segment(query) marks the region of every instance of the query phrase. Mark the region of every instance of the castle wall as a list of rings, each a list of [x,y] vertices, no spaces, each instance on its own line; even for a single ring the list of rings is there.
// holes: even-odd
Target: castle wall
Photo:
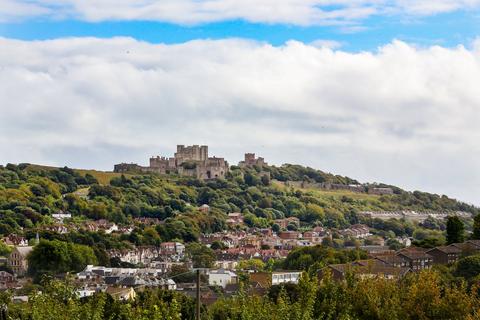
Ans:
[[[201,146],[197,145],[189,146],[185,147],[184,145],[177,145],[177,151],[174,155],[176,161],[176,165],[178,166],[185,162],[196,161],[206,161],[208,158],[208,146]]]
[[[191,146],[177,145],[177,151],[172,158],[161,157],[159,156],[150,158],[149,163],[149,167],[143,167],[136,164],[119,164],[114,166],[114,172],[126,172],[130,171],[151,172],[161,174],[177,173],[184,176],[189,176],[201,179],[207,179],[224,178],[229,169],[228,162],[226,162],[224,158],[208,157],[208,146],[203,146],[195,145]],[[187,163],[190,165],[181,165]]]
[[[239,166],[242,167],[249,167],[257,165],[258,166],[263,167],[261,166],[265,166],[269,165],[265,162],[264,158],[260,157],[256,158],[255,155],[255,153],[246,153],[245,152],[244,161],[239,162]]]

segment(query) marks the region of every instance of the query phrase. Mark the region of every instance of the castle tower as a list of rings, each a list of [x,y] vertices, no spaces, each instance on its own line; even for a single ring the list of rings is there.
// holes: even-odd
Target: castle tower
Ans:
[[[204,145],[200,147],[200,160],[204,161],[208,159],[208,146]]]

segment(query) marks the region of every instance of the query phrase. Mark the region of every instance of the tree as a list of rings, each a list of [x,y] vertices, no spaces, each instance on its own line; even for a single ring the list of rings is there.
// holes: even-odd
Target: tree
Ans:
[[[187,254],[191,257],[193,264],[193,268],[209,268],[213,267],[215,259],[215,254],[213,250],[199,243],[191,243],[187,245],[186,250]]]
[[[463,242],[464,240],[464,227],[463,223],[458,216],[449,216],[447,222],[447,244],[458,243]]]
[[[261,181],[264,186],[269,186],[270,184],[270,176],[266,174],[265,174],[261,176]]]
[[[457,276],[463,277],[466,279],[470,279],[480,274],[480,255],[473,255],[475,256],[471,256],[463,258],[459,260],[455,267],[454,274]]]
[[[47,241],[49,240],[41,240],[39,244],[32,250],[28,257],[29,267],[29,273],[38,281],[43,274],[47,274],[54,275],[73,271],[76,272],[81,271],[87,264],[96,264],[97,260],[92,248],[88,246],[64,242],[57,240]]]
[[[0,241],[0,256],[6,256],[13,250],[8,246],[2,241]]]
[[[237,269],[240,270],[252,270],[259,271],[264,269],[265,268],[265,264],[262,260],[258,259],[251,259],[247,260],[241,260],[238,264]]]
[[[218,250],[227,248],[227,246],[222,242],[217,240],[217,241],[212,242],[211,246],[209,247],[213,250]]]
[[[274,223],[271,228],[273,232],[278,233],[281,229],[279,225],[275,223]]]
[[[476,240],[480,240],[480,214],[477,214],[474,218],[473,230],[472,239]]]

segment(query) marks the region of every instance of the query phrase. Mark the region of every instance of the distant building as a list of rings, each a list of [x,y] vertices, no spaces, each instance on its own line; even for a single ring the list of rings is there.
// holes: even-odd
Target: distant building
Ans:
[[[105,292],[112,296],[114,299],[122,301],[134,300],[136,298],[136,294],[135,290],[131,287],[127,288],[119,287],[108,287]]]
[[[164,242],[160,244],[161,253],[164,254],[175,254],[183,256],[183,255],[185,251],[185,245],[181,243],[177,242]]]
[[[0,289],[2,290],[9,289],[15,287],[16,283],[16,279],[14,275],[6,271],[0,271]]]
[[[410,247],[398,251],[396,255],[406,261],[408,266],[412,271],[416,272],[420,271],[424,269],[430,269],[433,264],[433,256],[427,253],[423,248]]]
[[[339,231],[340,234],[345,237],[351,237],[359,239],[368,237],[370,235],[369,228],[368,226],[360,224],[355,224],[350,227],[350,228]]]
[[[208,273],[208,282],[210,286],[219,286],[224,288],[228,285],[237,283],[237,275],[233,272],[228,270],[220,269],[218,270],[210,270]]]
[[[282,231],[278,233],[278,237],[282,239],[287,240],[297,239],[300,237],[300,233],[296,231]]]
[[[168,158],[159,156],[150,158],[149,167],[144,167],[137,164],[132,164],[122,163],[114,166],[114,172],[124,173],[129,172],[150,172],[164,174],[176,173],[183,176],[189,176],[204,180],[220,178],[224,178],[229,169],[228,163],[224,158],[208,157],[208,146],[203,146],[195,145],[191,146],[177,145],[177,151],[172,158]]]
[[[430,249],[426,253],[433,257],[433,263],[436,264],[449,264],[457,262],[460,257],[462,253],[461,249],[454,246],[441,246]]]
[[[4,240],[3,241],[6,245],[11,246],[28,246],[28,241],[24,237],[16,235],[17,234],[11,234],[2,239]]]
[[[320,187],[329,190],[344,190],[354,192],[365,192],[365,187],[364,185],[356,184],[350,184],[350,185],[334,183],[327,182],[325,183],[320,184]]]
[[[300,224],[300,220],[298,218],[294,217],[289,217],[287,218],[274,220],[274,223],[279,225],[280,227],[281,228],[286,229],[289,224],[293,224],[297,226],[297,228]]]
[[[338,280],[345,280],[348,273],[354,274],[361,278],[381,278],[391,280],[397,280],[405,276],[411,270],[407,267],[396,267],[380,262],[382,261],[368,260],[364,260],[351,263],[330,265],[319,273],[319,277],[321,278],[325,275],[325,270],[330,270],[333,279]]]
[[[238,260],[216,260],[214,264],[216,268],[228,270],[234,270],[237,268],[238,264]]]
[[[277,285],[285,283],[289,283],[298,284],[301,276],[301,272],[297,271],[277,271],[273,272],[256,272],[250,274],[250,281],[255,282],[259,284],[264,288],[268,288],[273,285]]]
[[[239,162],[239,167],[248,167],[257,166],[261,167],[269,165],[265,162],[264,158],[260,157],[256,158],[255,155],[255,153],[246,153],[244,157],[244,161]]]
[[[240,213],[229,213],[228,216],[228,220],[227,218],[226,222],[228,226],[233,227],[239,225],[243,225],[244,220],[243,219],[243,215]]]
[[[392,188],[369,188],[368,191],[369,194],[380,195],[390,195],[394,194],[394,192]]]
[[[59,222],[63,222],[64,219],[68,219],[72,218],[72,217],[71,213],[65,213],[60,211],[60,212],[53,214],[52,213],[52,218]]]
[[[16,246],[9,256],[7,262],[8,266],[13,270],[15,274],[19,276],[23,276],[27,273],[28,269],[28,260],[27,258],[29,253],[33,250],[33,246]]]

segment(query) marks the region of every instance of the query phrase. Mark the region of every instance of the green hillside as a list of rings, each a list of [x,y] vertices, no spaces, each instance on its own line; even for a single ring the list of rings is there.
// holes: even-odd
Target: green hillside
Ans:
[[[10,165],[0,168],[0,234],[7,234],[34,227],[48,222],[50,214],[60,211],[67,211],[82,219],[105,219],[124,224],[134,217],[151,217],[167,221],[164,225],[157,227],[158,236],[164,240],[179,238],[189,241],[195,240],[201,232],[215,232],[226,228],[225,222],[228,212],[243,212],[247,226],[270,227],[275,219],[293,216],[300,218],[302,227],[317,225],[336,228],[344,228],[359,221],[357,212],[367,210],[416,210],[465,211],[476,215],[480,209],[447,197],[420,192],[407,192],[395,187],[395,194],[381,196],[345,191],[329,191],[316,188],[304,189],[286,186],[281,181],[301,181],[330,182],[340,184],[357,183],[354,179],[329,174],[309,168],[291,165],[264,168],[274,180],[270,180],[260,168],[244,169],[233,167],[225,180],[200,181],[195,179],[175,176],[161,176],[153,174],[129,175],[91,170],[75,170],[67,168],[56,168],[25,164]],[[207,204],[212,208],[208,214],[200,213],[197,208],[203,204]]]

